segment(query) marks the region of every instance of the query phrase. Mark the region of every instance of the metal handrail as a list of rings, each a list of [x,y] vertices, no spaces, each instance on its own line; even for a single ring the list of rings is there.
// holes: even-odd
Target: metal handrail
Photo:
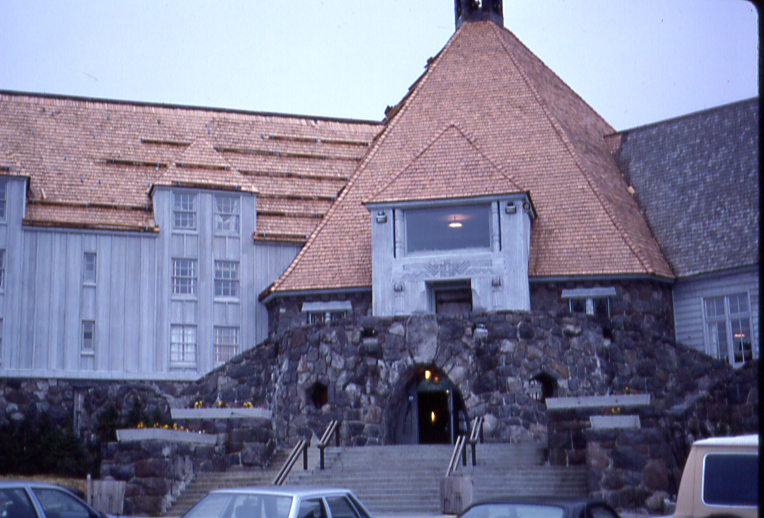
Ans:
[[[311,441],[304,439],[298,442],[293,449],[279,472],[273,481],[272,485],[282,485],[299,457],[301,452],[303,455],[303,469],[308,470],[308,449]]]
[[[340,440],[339,433],[337,432],[339,425],[339,421],[335,420],[332,420],[327,427],[324,433],[318,443],[317,446],[320,452],[320,469],[323,470],[324,468],[324,452],[325,448],[329,445],[333,433],[336,437],[336,445],[338,448],[340,444]]]
[[[446,472],[445,476],[447,477],[456,470],[457,465],[458,467],[459,458],[462,458],[463,463],[466,464],[466,459],[464,456],[464,450],[467,439],[465,435],[458,435]]]
[[[484,443],[483,427],[485,419],[485,416],[479,416],[475,418],[473,427],[469,438],[467,442],[470,444],[472,453],[472,465],[476,467],[476,445],[479,439],[479,443]],[[466,465],[466,458],[465,463]]]

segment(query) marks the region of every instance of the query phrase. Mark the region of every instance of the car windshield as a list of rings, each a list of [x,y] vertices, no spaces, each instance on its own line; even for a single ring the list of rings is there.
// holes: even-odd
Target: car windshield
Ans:
[[[210,493],[185,514],[183,518],[288,518],[292,503],[292,497],[283,495],[266,494]]]
[[[563,508],[554,505],[530,504],[518,504],[497,503],[493,504],[488,504],[478,505],[472,508],[460,517],[462,518],[562,518],[564,513]]]

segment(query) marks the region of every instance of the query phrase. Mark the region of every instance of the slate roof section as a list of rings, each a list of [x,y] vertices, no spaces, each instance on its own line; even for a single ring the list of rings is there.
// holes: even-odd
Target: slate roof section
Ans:
[[[305,242],[341,191],[383,126],[376,122],[287,115],[8,92],[0,91],[0,174],[27,176],[30,181],[25,225],[157,232],[150,193],[153,186],[177,184],[215,190],[241,190],[258,194],[257,240]]]
[[[676,276],[683,277],[759,263],[759,100],[756,98],[617,133],[608,138],[613,141],[616,159],[626,179],[635,190],[635,194],[651,228]]]
[[[533,278],[642,275],[668,279],[674,278],[617,166],[603,135],[615,131],[505,28],[488,21],[462,24],[439,54],[429,61],[426,72],[417,80],[401,103],[389,111],[390,121],[332,209],[284,274],[265,294],[309,290],[343,290],[371,286],[371,256],[370,215],[361,203],[390,182],[425,146],[437,131],[453,121],[524,191],[530,192],[538,216],[532,225],[529,275]],[[411,193],[419,198],[428,194]]]

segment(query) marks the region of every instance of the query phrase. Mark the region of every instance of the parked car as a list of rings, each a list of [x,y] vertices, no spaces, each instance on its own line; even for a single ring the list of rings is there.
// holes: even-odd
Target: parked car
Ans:
[[[352,492],[346,489],[293,486],[263,486],[225,489],[211,491],[184,514],[182,518],[371,518],[370,513]]]
[[[0,482],[0,518],[106,518],[110,516],[98,511],[68,490],[54,485],[20,481]]]
[[[753,518],[758,515],[758,451],[759,439],[757,434],[748,436],[712,438],[696,441],[692,446],[684,467],[676,502],[674,518],[691,518],[715,515],[727,515]]]
[[[474,503],[459,515],[459,518],[619,518],[617,512],[606,503],[586,498],[574,499],[564,499],[533,497],[500,497],[492,499]]]

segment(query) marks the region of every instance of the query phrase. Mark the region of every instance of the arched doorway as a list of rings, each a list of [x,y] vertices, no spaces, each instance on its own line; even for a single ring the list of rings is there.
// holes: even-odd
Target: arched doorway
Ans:
[[[457,435],[466,433],[468,419],[463,399],[457,388],[442,371],[433,367],[422,367],[416,369],[404,392],[404,400],[399,407],[395,438],[397,444],[453,444]]]

